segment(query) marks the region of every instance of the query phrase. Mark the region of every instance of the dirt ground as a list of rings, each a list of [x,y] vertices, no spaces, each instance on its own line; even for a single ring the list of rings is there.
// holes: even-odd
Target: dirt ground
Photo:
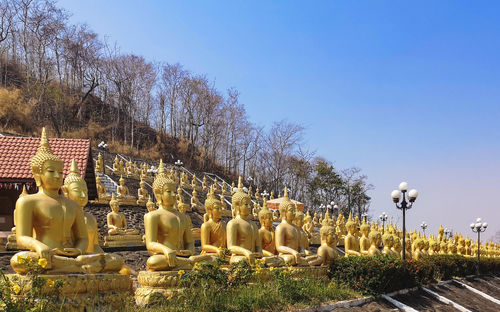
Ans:
[[[380,299],[381,300],[374,301],[355,307],[345,308],[341,308],[332,310],[332,311],[339,312],[365,312],[363,311],[372,312],[377,312],[394,311],[398,311],[398,309],[388,302],[384,300]]]
[[[393,296],[394,299],[415,309],[418,311],[435,312],[449,312],[458,311],[450,305],[447,305],[434,298],[434,297],[421,290],[416,291],[405,294]]]
[[[429,289],[455,302],[472,311],[485,312],[495,312],[500,311],[500,306],[488,300],[483,297],[468,290],[456,284],[451,283],[446,285],[436,286],[430,286]]]
[[[500,300],[500,287],[497,286],[486,280],[479,278],[467,278],[459,281],[470,286],[478,290],[495,298]]]

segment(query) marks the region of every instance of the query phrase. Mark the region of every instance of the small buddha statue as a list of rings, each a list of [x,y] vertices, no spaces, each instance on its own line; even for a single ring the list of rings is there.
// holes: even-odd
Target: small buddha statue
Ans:
[[[197,179],[195,174],[193,174],[193,177],[191,183],[191,188],[194,190],[199,190]]]
[[[137,205],[139,205],[144,206],[147,202],[147,198],[149,197],[149,193],[147,189],[145,187],[145,182],[142,178],[140,181],[140,187],[137,192],[138,192],[138,196]]]
[[[120,168],[120,164],[118,159],[118,155],[117,157],[116,155],[113,163],[113,173],[117,175],[122,173]]]
[[[369,237],[370,229],[370,225],[366,222],[366,218],[364,218],[362,223],[360,227],[361,237],[359,241],[360,245],[360,253],[363,255],[368,255],[370,246],[371,246]]]
[[[271,200],[275,199],[274,194],[273,190],[272,192],[271,190],[270,196],[270,200]]]
[[[443,239],[444,229],[442,225],[441,224],[438,230],[438,240],[440,243]]]
[[[458,240],[458,244],[457,253],[464,256],[466,255],[465,239],[463,238],[461,234],[460,235]]]
[[[127,229],[127,224],[126,220],[125,215],[119,212],[119,202],[115,198],[114,194],[112,194],[112,198],[109,203],[110,207],[113,210],[107,214],[107,219],[108,235],[136,235],[140,232],[135,229]]]
[[[257,188],[255,194],[255,198],[257,201],[261,201],[261,196],[259,190],[259,188]]]
[[[312,255],[309,249],[309,239],[306,232],[303,230],[304,222],[304,216],[303,212],[297,210],[297,205],[296,208],[295,218],[293,222],[297,227],[299,229],[300,237],[300,246],[299,250],[303,251],[306,256]]]
[[[205,202],[206,213],[208,216],[208,220],[203,223],[200,230],[202,254],[210,255],[214,258],[222,255],[221,252],[226,246],[226,242],[227,238],[226,233],[226,224],[221,220],[222,214],[222,206],[220,200],[216,199],[213,186],[207,195]]]
[[[261,208],[260,207],[258,203],[259,202],[255,202],[253,206],[252,213],[254,219],[257,220],[258,220],[258,214]]]
[[[146,214],[144,218],[146,247],[151,255],[146,262],[147,271],[161,271],[182,270],[191,269],[194,263],[198,261],[202,261],[203,257],[196,256],[192,257],[194,250],[194,242],[187,218],[176,209],[176,191],[177,185],[173,179],[168,176],[161,159],[158,171],[153,183],[153,192],[157,201],[159,208]]]
[[[274,210],[273,213],[273,218],[274,222],[279,222],[281,218],[280,219],[280,215],[279,210]]]
[[[223,194],[219,195],[219,197],[221,204],[223,212],[225,210],[227,210],[227,205]]]
[[[196,190],[193,190],[191,200],[191,210],[194,211],[201,212],[203,208],[203,207],[200,202],[198,198],[197,199],[197,194]]]
[[[339,240],[345,240],[345,235],[346,237],[347,231],[345,221],[345,219],[343,215],[339,213],[336,224],[336,230]]]
[[[189,181],[187,174],[184,172],[182,172],[181,175],[181,187],[185,188],[189,188],[191,187]]]
[[[431,256],[439,254],[439,241],[436,240],[432,238],[431,239],[429,243],[429,250],[428,254]]]
[[[260,237],[263,254],[265,256],[273,256],[276,254],[275,233],[273,227],[273,213],[267,207],[267,203],[265,197],[264,199],[263,208],[259,211],[258,215],[261,226],[259,230],[259,237]]]
[[[319,264],[323,266],[328,266],[333,259],[340,257],[340,256],[336,248],[338,241],[335,228],[327,223],[321,227],[320,232],[321,244],[317,251],[317,256],[319,260]]]
[[[419,260],[426,256],[425,253],[424,254],[422,250],[424,247],[424,242],[421,238],[417,238],[415,242],[415,249],[413,253],[413,259],[418,260]]]
[[[208,192],[208,185],[206,176],[203,177],[202,185],[202,189],[204,192]]]
[[[448,250],[448,254],[456,254],[457,252],[457,247],[454,242],[454,241],[450,239],[448,243],[447,250]]]
[[[467,234],[465,241],[465,255],[467,256],[471,256],[472,253],[471,248],[471,241],[468,236]]]
[[[121,202],[127,204],[135,204],[136,202],[135,197],[131,196],[128,188],[125,184],[125,180],[122,175],[118,183],[120,183],[116,190],[117,193],[116,198]]]
[[[28,249],[17,253],[11,258],[10,263],[15,272],[19,274],[27,274],[29,269],[21,259],[29,257],[36,262],[40,259],[46,259],[47,263],[44,269],[44,274],[90,273],[107,272],[116,272],[122,268],[115,265],[106,254],[85,254],[89,244],[88,239],[88,233],[82,208],[75,201],[58,194],[63,184],[63,162],[52,152],[44,127],[43,129],[39,147],[36,154],[31,158],[30,167],[39,191],[35,194],[25,195],[17,200],[15,209],[16,231],[17,243],[20,249]]]
[[[296,206],[289,198],[287,189],[285,188],[284,196],[282,201],[279,206],[280,213],[282,220],[276,229],[276,249],[285,262],[294,266],[309,266],[309,264],[305,257],[305,252],[301,248],[302,239],[300,230],[294,223],[296,216]]]
[[[108,203],[111,198],[111,195],[107,194],[106,189],[102,183],[101,178],[100,176],[96,176],[96,187],[98,195],[98,201],[101,203]]]
[[[184,203],[184,201],[183,197],[179,197],[181,198],[177,201],[177,208],[179,212],[183,215],[184,215],[188,222],[188,228],[191,229],[192,229],[192,220],[190,216],[186,213],[190,208],[190,205],[186,203]]]
[[[150,212],[156,210],[156,206],[154,202],[151,200],[151,196],[149,194],[148,196],[148,201],[146,203],[146,207],[149,213]]]
[[[177,193],[176,198],[177,202],[181,201],[181,200],[183,197],[182,192],[182,188],[180,187],[177,188]]]
[[[383,248],[382,253],[388,255],[393,255],[393,253],[391,250],[391,248],[393,244],[393,236],[389,233],[387,232],[383,235],[382,236]]]
[[[122,158],[119,162],[119,171],[121,175],[124,174],[126,174],[126,170],[125,168],[123,159]]]
[[[235,184],[236,183],[232,182],[231,189],[231,196],[234,195],[235,191],[235,190],[236,186],[235,188]]]
[[[360,220],[358,216],[355,216],[354,221],[356,225],[356,228],[354,236],[358,239],[361,237],[360,228],[361,224]]]
[[[303,230],[306,234],[309,240],[311,239],[314,233],[314,226],[312,222],[312,218],[309,212],[308,210],[304,218],[304,224],[302,227]]]
[[[253,195],[252,192],[252,187],[251,184],[248,188],[248,194],[250,197],[251,199]]]
[[[220,193],[220,191],[218,181],[216,177],[214,179],[213,185],[214,189],[214,193],[218,193],[216,194]]]
[[[315,228],[319,228],[320,227],[319,218],[316,211],[315,213],[314,211],[314,216],[312,221],[313,225]]]
[[[380,254],[379,246],[380,246],[382,240],[382,236],[380,232],[378,231],[377,227],[372,227],[372,228],[369,234],[369,241],[371,242],[370,247],[368,251],[368,255],[373,256],[375,255]]]
[[[402,245],[401,241],[399,237],[395,235],[393,235],[393,244],[391,248],[392,254],[397,257],[400,258],[402,257]]]
[[[98,173],[104,173],[104,165],[102,156],[99,152],[96,162],[95,172]]]
[[[359,241],[354,235],[357,229],[357,226],[350,213],[349,216],[348,220],[345,225],[347,229],[348,234],[346,235],[344,240],[345,242],[345,255],[346,257],[354,255],[356,256],[360,256],[361,255],[359,247]]]
[[[226,189],[225,183],[226,182],[222,181],[221,194],[224,195],[228,195],[228,193]]]
[[[439,254],[443,255],[444,254],[448,254],[448,250],[447,249],[448,245],[446,237],[445,239],[444,237],[440,243],[440,250]]]
[[[238,182],[238,188],[232,197],[232,206],[235,212],[236,217],[229,221],[227,225],[227,245],[231,255],[230,263],[234,263],[242,261],[246,261],[250,264],[254,263],[255,258],[260,258],[263,256],[261,244],[258,227],[251,220],[251,200],[247,193],[243,190],[241,176]]]

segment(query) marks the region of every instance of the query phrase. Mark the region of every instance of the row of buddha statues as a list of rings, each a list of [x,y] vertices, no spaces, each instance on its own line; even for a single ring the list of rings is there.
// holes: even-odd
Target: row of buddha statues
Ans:
[[[365,220],[358,226],[356,219],[350,216],[343,226],[343,215],[336,220],[327,214],[322,218],[319,232],[321,243],[315,254],[309,248],[309,237],[314,226],[311,216],[298,211],[296,205],[289,197],[286,189],[279,207],[281,222],[274,228],[274,214],[267,206],[266,198],[258,214],[260,228],[252,219],[252,201],[248,193],[243,189],[241,177],[231,199],[235,216],[226,223],[222,218],[223,204],[216,196],[215,187],[209,189],[204,205],[206,218],[200,229],[201,254],[195,255],[191,221],[186,211],[190,205],[183,202],[183,197],[178,197],[178,184],[166,170],[161,160],[152,185],[155,204],[149,196],[146,204],[148,211],[144,217],[145,236],[140,238],[138,229],[128,229],[125,216],[119,212],[119,200],[112,195],[110,202],[112,211],[107,215],[108,233],[106,241],[111,243],[121,236],[143,241],[151,256],[146,260],[147,271],[167,271],[191,269],[195,263],[215,261],[227,249],[230,255],[228,259],[230,263],[245,261],[252,264],[256,259],[262,259],[267,266],[276,266],[282,264],[305,267],[326,265],[340,255],[336,247],[339,240],[344,240],[345,256],[375,255],[379,253],[401,255],[401,232],[393,225],[381,233],[380,226],[374,223],[370,224]],[[28,250],[16,253],[11,259],[11,266],[18,274],[27,274],[28,267],[24,259],[47,259],[46,272],[53,274],[113,272],[131,274],[120,255],[105,253],[99,245],[96,218],[83,210],[88,201],[87,187],[79,172],[76,162],[72,162],[70,173],[63,179],[63,162],[53,153],[43,128],[39,149],[30,161],[30,167],[38,188],[37,194],[22,194],[17,201],[14,216],[16,242],[20,249]],[[446,253],[456,253],[474,256],[474,244],[458,235],[454,240],[443,237],[442,230],[437,238],[420,236],[414,232],[405,252],[417,259],[425,254]],[[484,247],[484,255],[499,257],[499,244],[488,243]]]

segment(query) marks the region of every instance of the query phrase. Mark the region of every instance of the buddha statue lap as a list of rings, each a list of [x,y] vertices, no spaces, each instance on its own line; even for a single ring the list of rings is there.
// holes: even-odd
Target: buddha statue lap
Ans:
[[[359,239],[357,239],[355,235],[357,228],[357,226],[353,219],[351,214],[349,214],[349,216],[348,220],[345,225],[347,229],[347,235],[345,235],[344,241],[345,255],[346,257],[351,256],[359,256],[361,255],[359,245]]]
[[[115,198],[113,194],[109,204],[112,211],[107,214],[107,219],[108,235],[104,239],[104,246],[108,247],[129,246],[138,245],[142,245],[142,239],[140,235],[138,230],[134,229],[128,229],[125,215],[119,212],[119,202]]]
[[[36,194],[26,195],[20,198],[16,203],[15,217],[16,221],[16,233],[17,243],[20,248],[30,250],[17,253],[11,259],[10,263],[15,272],[19,274],[26,274],[28,269],[23,259],[29,257],[36,261],[42,258],[48,260],[43,271],[47,274],[85,273],[116,272],[120,270],[121,266],[116,265],[117,257],[111,257],[106,253],[92,254],[85,254],[89,246],[88,233],[82,208],[75,201],[58,194],[63,182],[63,163],[51,150],[44,127],[42,134],[39,148],[35,156],[31,158],[31,169],[39,190]],[[72,188],[67,191],[73,193]]]
[[[282,201],[279,206],[280,213],[282,220],[276,229],[276,249],[282,259],[283,258],[286,263],[293,266],[304,266],[317,265],[322,261],[315,256],[309,256],[312,258],[307,259],[303,244],[303,238],[301,234],[301,229],[296,225],[294,223],[296,216],[296,206],[289,198],[287,189],[285,188],[284,196]]]
[[[208,194],[205,203],[206,214],[209,219],[203,223],[200,229],[201,246],[202,250],[201,254],[209,255],[214,259],[221,256],[224,248],[226,248],[227,237],[226,232],[226,223],[221,220],[222,214],[222,206],[220,201],[215,196],[213,187]]]
[[[131,196],[128,188],[125,184],[125,180],[122,175],[119,180],[119,185],[116,190],[117,194],[116,193],[116,198],[120,204],[129,205],[136,205],[136,198],[133,196]]]
[[[194,263],[197,262],[210,259],[211,258],[203,255],[199,256],[193,256],[194,252],[194,242],[189,222],[186,217],[176,209],[176,191],[177,185],[174,180],[167,176],[162,160],[160,162],[158,173],[153,183],[153,192],[157,201],[159,208],[146,214],[144,218],[145,225],[146,247],[151,255],[148,259],[146,265],[148,271],[166,271],[191,269]]]
[[[148,190],[145,187],[145,182],[142,178],[140,181],[140,187],[137,192],[138,194],[137,205],[144,206],[146,205],[149,194]]]

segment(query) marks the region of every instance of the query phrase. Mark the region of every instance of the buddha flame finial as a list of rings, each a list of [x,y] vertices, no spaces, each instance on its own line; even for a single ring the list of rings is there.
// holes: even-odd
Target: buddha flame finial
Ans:
[[[26,190],[26,186],[24,183],[23,188],[23,189],[20,195],[19,194],[19,198],[24,197],[22,196],[28,195],[27,188]]]
[[[66,186],[74,182],[85,182],[81,176],[80,173],[76,160],[73,157],[70,169],[70,172],[66,177],[64,181],[64,185],[66,185]]]
[[[31,168],[33,175],[42,173],[42,167],[45,161],[51,160],[62,163],[62,162],[52,151],[49,142],[47,138],[45,127],[42,130],[40,145],[38,149],[36,154],[31,158],[30,163]],[[41,181],[37,181],[37,186],[40,186]]]
[[[112,196],[110,201],[109,202],[110,207],[112,204],[117,203],[118,205],[118,202],[115,197],[115,193],[112,193]]]

